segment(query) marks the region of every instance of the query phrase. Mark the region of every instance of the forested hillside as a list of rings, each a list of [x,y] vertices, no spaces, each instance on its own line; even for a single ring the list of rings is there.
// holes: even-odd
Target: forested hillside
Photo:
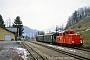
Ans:
[[[83,19],[84,18],[89,16],[90,14],[90,7],[81,7],[83,8],[79,8],[79,9],[74,11],[72,15],[68,18],[68,21],[65,28],[66,29],[71,26],[77,23]]]

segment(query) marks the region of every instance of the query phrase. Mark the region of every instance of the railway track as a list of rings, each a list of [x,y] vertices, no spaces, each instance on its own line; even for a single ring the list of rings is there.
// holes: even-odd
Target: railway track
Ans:
[[[90,50],[88,49],[80,48],[76,47],[72,49],[76,49],[84,51],[90,52]]]
[[[76,47],[72,48],[63,46],[62,47],[73,49],[82,50],[83,51],[90,52],[90,49],[85,49],[81,47]],[[61,45],[57,45],[55,46],[59,46]],[[43,42],[42,41],[42,43],[43,43]],[[48,44],[48,43],[47,42],[47,44]]]
[[[81,47],[72,47],[74,48],[62,46],[63,47],[73,49],[82,50],[83,51],[90,52],[90,50],[89,49],[85,49]],[[58,45],[57,44],[57,46],[58,46]]]
[[[74,59],[85,60],[90,60],[90,58],[89,58],[75,54],[65,51],[59,49],[49,46],[42,44],[34,42],[31,42],[36,44],[42,46],[46,48],[51,49],[57,52],[70,56],[76,58]]]
[[[46,60],[46,58],[45,58],[36,51],[34,50],[32,46],[28,45],[28,43],[22,42],[22,44],[24,47],[25,48],[29,51],[30,55],[29,59],[32,60]]]

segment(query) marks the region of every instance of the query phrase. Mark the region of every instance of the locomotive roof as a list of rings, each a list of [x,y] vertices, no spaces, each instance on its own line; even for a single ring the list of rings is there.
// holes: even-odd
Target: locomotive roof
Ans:
[[[72,30],[65,30],[58,33],[63,33],[67,31],[74,31]]]

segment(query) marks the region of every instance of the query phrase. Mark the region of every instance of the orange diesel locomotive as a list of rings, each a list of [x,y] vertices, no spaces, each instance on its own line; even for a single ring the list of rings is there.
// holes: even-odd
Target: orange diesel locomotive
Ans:
[[[66,30],[61,32],[59,32],[57,37],[56,35],[56,39],[55,42],[60,44],[63,45],[71,47],[77,46],[81,46],[82,45],[82,41],[80,41],[80,34],[75,34],[74,31],[70,30]]]

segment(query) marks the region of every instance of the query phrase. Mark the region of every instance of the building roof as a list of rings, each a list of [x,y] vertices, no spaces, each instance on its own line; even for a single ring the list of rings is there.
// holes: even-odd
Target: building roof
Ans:
[[[6,27],[6,29],[13,32],[17,32],[17,28],[10,27]]]
[[[0,26],[2,28],[12,33],[15,33],[9,30],[4,27]]]

